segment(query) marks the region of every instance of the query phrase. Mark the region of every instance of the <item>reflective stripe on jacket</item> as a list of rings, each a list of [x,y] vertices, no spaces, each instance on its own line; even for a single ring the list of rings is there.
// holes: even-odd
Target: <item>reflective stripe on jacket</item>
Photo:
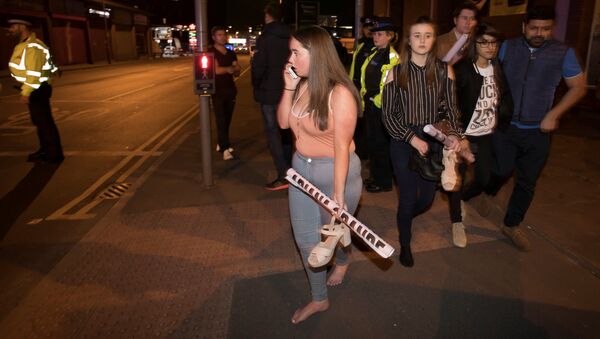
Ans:
[[[350,68],[349,76],[351,80],[354,80],[354,76],[355,64],[358,53],[360,52],[364,45],[364,43],[360,43],[357,47],[353,53],[352,62]]]
[[[37,39],[35,33],[31,33],[31,35],[24,41],[16,45],[14,49],[8,65],[12,77],[23,84],[21,87],[21,96],[29,96],[32,92],[40,87],[41,83],[46,82],[50,83],[50,76],[59,69],[53,64],[51,55],[49,49],[41,40]]]
[[[382,75],[379,84],[379,91],[377,95],[371,98],[373,102],[377,108],[381,108],[382,104],[382,93],[388,73],[393,67],[399,63],[399,55],[393,47],[394,46],[390,46],[389,57],[389,64],[382,65],[381,70]],[[374,48],[373,51],[365,61],[361,68],[361,88],[360,92],[363,108],[364,111],[365,104],[364,101],[364,96],[366,93],[365,77],[365,73],[367,66],[370,62],[373,57],[377,54],[377,48]]]

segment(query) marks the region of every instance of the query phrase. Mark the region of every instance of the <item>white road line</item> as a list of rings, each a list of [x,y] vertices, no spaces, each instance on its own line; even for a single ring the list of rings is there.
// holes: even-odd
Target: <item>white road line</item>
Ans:
[[[193,75],[191,74],[183,74],[185,75],[181,75],[168,79],[167,78],[167,82],[169,82],[180,79],[185,77],[189,77]]]
[[[131,156],[159,156],[164,153],[161,151],[135,151],[130,151],[67,151],[63,153],[67,157],[108,157]],[[32,152],[27,151],[23,151],[15,152],[8,151],[4,152],[0,152],[0,157],[19,157],[27,155]]]
[[[110,100],[124,96],[138,92],[152,87],[156,86],[156,84],[150,84],[150,85],[132,90],[127,92],[116,95],[103,100],[101,101],[105,102],[110,101]]]
[[[69,217],[66,213],[75,206],[92,194],[102,185],[116,173],[126,166],[135,156],[129,155],[106,173],[89,187],[80,195],[56,211],[46,218],[48,220],[69,219]],[[188,115],[194,116],[199,104],[196,104],[187,111],[163,129],[150,138],[143,144],[138,147],[135,151],[138,152],[143,150],[158,139],[162,135],[169,131],[172,127],[177,125],[181,121],[187,118]]]
[[[78,220],[90,218],[94,218],[95,214],[88,214],[88,212],[104,200],[97,197],[92,201],[84,206],[76,212],[70,215],[70,218]],[[184,126],[192,119],[195,118],[196,114],[191,114],[174,128],[166,135],[155,145],[152,147],[151,151],[157,150],[166,142],[177,132]],[[147,154],[140,159],[123,174],[115,181],[118,183],[122,183],[126,181],[128,177],[136,171],[149,157]]]
[[[242,71],[238,77],[233,80],[236,81],[240,78],[251,69],[251,67],[247,67],[246,69]]]

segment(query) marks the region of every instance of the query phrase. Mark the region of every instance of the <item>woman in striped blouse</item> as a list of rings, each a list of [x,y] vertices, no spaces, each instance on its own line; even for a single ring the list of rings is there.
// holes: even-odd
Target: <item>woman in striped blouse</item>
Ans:
[[[403,40],[400,62],[390,73],[383,90],[382,107],[384,125],[392,138],[390,145],[390,153],[393,167],[399,190],[399,205],[397,213],[397,225],[399,229],[401,246],[400,259],[401,264],[407,267],[412,267],[414,263],[410,246],[412,222],[413,217],[423,212],[430,207],[434,199],[437,182],[424,179],[415,171],[409,168],[409,160],[413,151],[423,155],[427,154],[432,144],[436,142],[424,136],[422,129],[426,125],[440,121],[439,109],[443,101],[450,128],[448,134],[453,143],[449,148],[457,152],[460,151],[460,138],[459,115],[456,105],[454,82],[454,74],[451,67],[437,59],[435,50],[436,26],[428,17],[420,17],[409,29],[409,35]]]

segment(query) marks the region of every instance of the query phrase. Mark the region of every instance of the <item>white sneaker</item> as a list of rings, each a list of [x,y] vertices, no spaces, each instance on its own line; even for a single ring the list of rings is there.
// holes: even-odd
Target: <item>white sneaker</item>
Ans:
[[[467,243],[467,240],[465,232],[465,227],[463,223],[461,222],[457,222],[459,223],[452,223],[452,228],[453,244],[457,247],[462,248],[466,247]]]
[[[223,152],[223,160],[231,160],[235,158],[231,152],[232,149],[230,148]]]

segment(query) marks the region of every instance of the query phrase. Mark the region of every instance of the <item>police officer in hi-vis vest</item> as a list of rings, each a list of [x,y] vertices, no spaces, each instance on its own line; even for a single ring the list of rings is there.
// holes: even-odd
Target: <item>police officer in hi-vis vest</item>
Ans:
[[[50,99],[52,92],[52,88],[50,84],[52,74],[58,70],[52,61],[51,53],[46,45],[41,40],[37,39],[35,33],[31,31],[32,24],[28,21],[17,19],[8,20],[10,35],[19,38],[20,42],[15,47],[9,62],[9,67],[12,77],[21,83],[21,101],[28,105],[32,122],[36,127],[40,145],[40,149],[28,156],[28,161],[37,162],[61,162],[64,158],[58,131],[51,113]]]

